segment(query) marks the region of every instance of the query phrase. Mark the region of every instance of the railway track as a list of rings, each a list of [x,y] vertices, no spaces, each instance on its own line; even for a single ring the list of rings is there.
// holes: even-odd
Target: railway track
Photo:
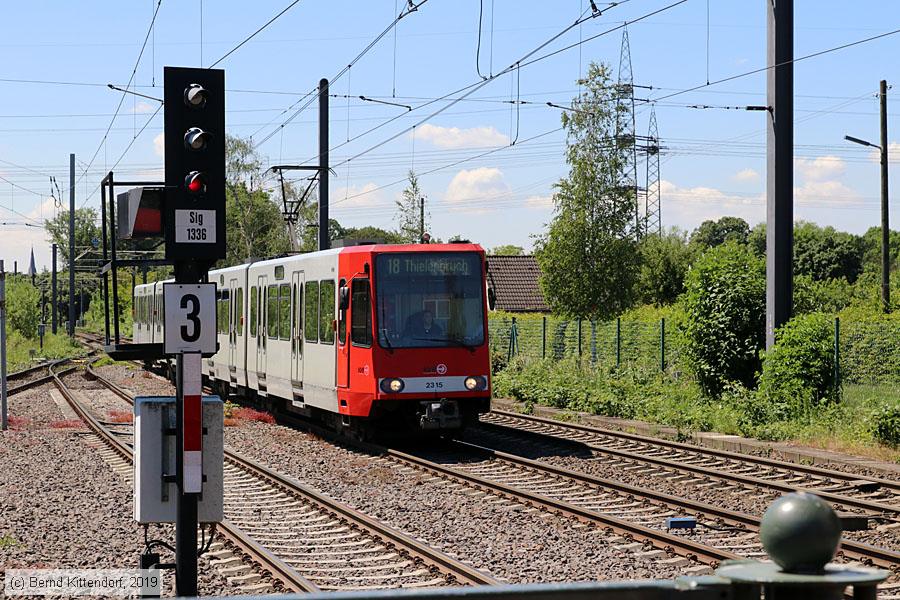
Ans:
[[[492,585],[498,582],[488,575],[310,488],[295,479],[276,472],[253,460],[226,449],[225,458],[225,510],[228,520],[219,527],[231,541],[280,578],[295,579],[295,583],[286,586],[297,591],[428,587],[452,585]],[[130,403],[134,400],[130,393],[89,369],[89,374],[123,401]],[[276,570],[268,562],[274,559],[280,565]]]
[[[900,482],[878,477],[862,476],[837,470],[693,445],[624,432],[593,427],[504,411],[494,411],[482,416],[482,424],[499,432],[518,433],[524,432],[575,442],[602,456],[603,460],[613,460],[650,465],[686,474],[725,479],[760,488],[779,494],[800,489],[814,492],[830,502],[874,514],[881,513],[900,517]]]
[[[74,359],[60,359],[62,360],[47,361],[31,367],[7,375],[7,381],[11,382],[15,381],[18,384],[8,388],[7,395],[13,395],[39,386],[53,381],[53,375],[48,372],[50,368],[67,364]],[[76,367],[67,367],[64,372],[72,371]]]

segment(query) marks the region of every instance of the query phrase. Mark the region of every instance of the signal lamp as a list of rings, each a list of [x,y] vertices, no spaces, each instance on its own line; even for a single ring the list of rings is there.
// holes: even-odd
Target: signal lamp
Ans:
[[[212,135],[198,127],[192,127],[184,134],[184,144],[186,149],[193,151],[197,151],[205,149]]]
[[[467,390],[472,391],[481,390],[486,387],[486,381],[484,377],[478,376],[469,376],[464,380],[464,384]]]
[[[198,109],[204,107],[207,101],[208,95],[207,90],[200,85],[195,83],[189,85],[184,91],[184,102],[189,107]]]
[[[197,195],[205,192],[207,185],[205,174],[198,171],[193,171],[185,177],[185,186],[190,193]]]

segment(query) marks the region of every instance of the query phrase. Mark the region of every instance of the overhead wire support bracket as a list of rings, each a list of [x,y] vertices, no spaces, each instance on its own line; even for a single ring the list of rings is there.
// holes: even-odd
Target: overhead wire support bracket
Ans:
[[[405,108],[409,111],[412,111],[412,107],[408,105],[387,101],[375,99],[361,95],[357,97],[363,101],[382,104],[387,105],[400,107]]]

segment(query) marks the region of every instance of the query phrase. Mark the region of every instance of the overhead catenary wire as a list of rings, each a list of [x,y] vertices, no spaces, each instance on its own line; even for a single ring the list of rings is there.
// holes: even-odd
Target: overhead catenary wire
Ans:
[[[301,0],[294,0],[277,14],[251,34],[238,43],[238,44],[209,66],[208,68],[213,68],[224,60],[252,39],[279,18],[286,13],[292,8],[298,4]],[[202,47],[201,49],[201,64],[202,62]],[[201,7],[201,20],[202,18],[202,5]]]
[[[329,85],[333,85],[351,68],[373,48],[377,45],[379,41],[398,25],[403,18],[414,12],[428,2],[428,0],[422,0],[416,5],[412,0],[408,0],[407,4],[385,29],[372,40],[348,64],[329,80]],[[304,100],[308,99],[306,103],[296,110],[280,125],[261,140],[252,145],[255,149],[273,137],[277,131],[290,123],[317,99],[318,88],[314,88],[297,101],[286,109],[282,114],[289,112],[295,106]],[[255,136],[263,127],[252,135],[251,138]],[[268,123],[274,122],[277,118]]]
[[[84,170],[76,181],[74,185],[77,185],[89,170],[97,156],[107,140],[109,133],[112,128],[124,102],[127,92],[123,92],[105,133]],[[125,86],[125,90],[129,89],[136,75],[138,68],[158,15],[162,0],[157,0],[156,7],[133,69],[128,81]]]

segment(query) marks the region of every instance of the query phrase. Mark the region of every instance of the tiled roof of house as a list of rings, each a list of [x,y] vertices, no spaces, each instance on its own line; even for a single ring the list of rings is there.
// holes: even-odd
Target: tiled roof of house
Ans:
[[[488,287],[493,289],[496,298],[495,309],[512,312],[549,312],[549,307],[545,301],[539,287],[538,280],[541,272],[534,255],[518,256],[488,255],[487,259],[487,277]]]

